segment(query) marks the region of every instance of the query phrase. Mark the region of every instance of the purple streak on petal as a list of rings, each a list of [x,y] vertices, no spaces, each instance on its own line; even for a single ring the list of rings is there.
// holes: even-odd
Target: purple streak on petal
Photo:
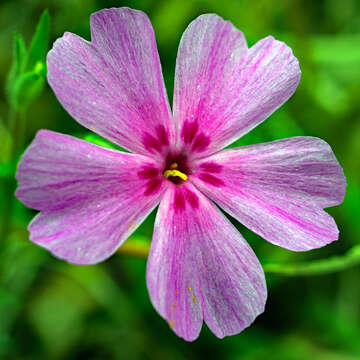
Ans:
[[[57,97],[66,110],[81,124],[91,130],[129,150],[143,154],[148,152],[142,142],[145,132],[153,134],[163,128],[168,135],[168,141],[174,142],[175,132],[166,93],[153,29],[148,18],[143,12],[126,8],[100,10],[91,16],[91,43],[69,32],[56,41],[47,58],[48,80]],[[167,143],[162,136],[162,144]],[[159,151],[155,146],[152,150]],[[163,136],[164,131],[160,131]]]
[[[185,121],[182,127],[181,134],[181,138],[184,144],[188,146],[189,150],[190,148],[192,152],[203,152],[209,145],[211,141],[210,137],[204,134],[205,133],[198,132],[199,127],[197,121]]]
[[[229,144],[248,132],[263,121],[292,95],[296,88],[300,79],[300,71],[297,59],[293,55],[291,49],[283,43],[270,37],[261,40],[248,50],[243,34],[233,26],[216,15],[202,15],[193,21],[185,31],[181,40],[177,57],[174,91],[174,117],[180,133],[182,128],[180,140],[187,144],[184,137],[185,129],[189,126],[188,119],[196,119],[199,127],[198,132],[206,136],[210,136],[211,141],[197,157],[202,157],[212,153]]]
[[[184,188],[184,193],[186,201],[190,204],[193,209],[197,209],[199,206],[199,200],[196,194],[192,191],[186,188]]]
[[[214,162],[204,162],[200,164],[199,168],[204,171],[214,173],[220,173],[222,170],[223,166]]]
[[[161,188],[163,181],[159,178],[157,179],[153,179],[146,183],[146,188],[144,194],[146,196],[152,195],[152,196],[159,192],[161,189]]]
[[[173,205],[176,212],[183,212],[185,209],[185,200],[183,192],[180,188],[179,191],[176,192],[174,196],[174,205]]]
[[[192,151],[197,152],[202,152],[206,150],[210,144],[211,141],[209,136],[204,135],[204,134],[201,133],[197,135],[193,142],[192,147]]]
[[[182,138],[185,144],[193,143],[192,142],[194,138],[198,130],[198,125],[197,121],[191,121],[193,122],[187,121],[185,119],[185,121],[182,128],[181,135]]]
[[[220,176],[225,181],[227,186],[220,189],[214,189],[207,184],[201,174],[193,173],[192,180],[196,185],[200,189],[225,210],[243,224],[270,242],[291,250],[302,251],[320,247],[338,239],[338,229],[332,217],[325,212],[323,208],[339,204],[343,201],[346,185],[344,174],[329,145],[321,139],[309,137],[295,137],[268,143],[259,144],[220,152],[205,160],[211,161],[223,166]]]
[[[163,146],[167,146],[169,145],[169,141],[167,132],[164,126],[163,125],[159,125],[158,127],[157,125],[156,132],[158,140]]]
[[[145,179],[150,179],[158,176],[159,174],[159,169],[152,167],[145,167],[137,173],[140,178]]]
[[[174,206],[175,212],[181,212],[185,211],[187,204],[188,206],[189,204],[192,209],[197,209],[199,206],[199,200],[196,194],[185,186],[178,186],[176,192],[174,196]]]
[[[139,176],[139,169],[156,169],[157,165],[153,160],[144,156],[125,153],[101,147],[69,136],[42,130],[38,134],[21,159],[17,172],[18,188],[15,194],[25,205],[42,211],[29,226],[31,240],[50,251],[56,256],[77,264],[93,264],[108,258],[132,233],[159,202],[165,181],[150,194],[144,197],[144,193],[148,187],[148,179]]]
[[[206,173],[200,173],[198,176],[202,181],[207,183],[213,186],[218,187],[223,186],[225,185],[223,181],[219,178],[210,174]]]
[[[162,149],[162,145],[159,141],[158,139],[146,132],[145,131],[142,138],[142,142],[144,146],[144,147],[148,152],[155,153],[161,153]]]
[[[175,332],[186,340],[191,341],[198,337],[203,319],[214,334],[220,338],[238,333],[251,324],[258,315],[263,311],[266,299],[266,287],[263,270],[254,253],[232,224],[220,213],[218,209],[197,190],[190,183],[180,187],[170,185],[162,200],[156,218],[153,239],[147,265],[147,283],[152,303],[157,310],[168,322]],[[174,206],[178,192],[183,193],[184,187],[197,197],[198,207],[187,206],[182,212],[178,212]]]

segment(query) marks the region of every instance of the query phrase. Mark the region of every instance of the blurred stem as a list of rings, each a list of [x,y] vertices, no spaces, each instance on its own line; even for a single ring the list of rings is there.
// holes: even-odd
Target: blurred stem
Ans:
[[[25,132],[26,118],[26,114],[25,110],[20,110],[16,111],[12,106],[9,111],[9,120],[8,122],[9,132],[13,137],[13,145],[11,153],[11,159],[14,160],[17,156],[21,149],[24,143]]]
[[[349,268],[360,264],[360,245],[356,245],[343,255],[339,256],[334,256],[324,259],[307,262],[296,263],[290,264],[268,264],[264,265],[264,269],[266,273],[279,274],[279,275],[292,276],[323,275],[327,274],[341,271],[345,270]]]
[[[24,110],[17,111],[11,107],[9,111],[8,124],[9,132],[12,137],[12,147],[10,153],[10,162],[16,162],[20,152],[24,143],[26,119],[25,112]],[[4,247],[10,230],[11,225],[12,213],[13,197],[15,189],[15,181],[13,177],[5,178],[2,180],[3,184],[2,188],[4,192],[3,197],[4,200],[3,205],[3,214],[1,219],[0,238],[0,249]]]
[[[336,294],[336,306],[333,310],[337,312],[337,318],[348,319],[348,321],[354,321],[355,326],[358,319],[359,319],[360,289],[358,286],[354,286],[357,282],[359,278],[359,269],[352,269],[352,271],[342,272],[339,277],[339,289]]]
[[[341,256],[335,256],[325,259],[306,262],[283,264],[264,264],[263,267],[266,274],[275,274],[283,276],[302,276],[323,275],[335,272],[338,272],[360,264],[360,244],[352,248],[345,254]],[[150,246],[149,242],[139,241],[130,239],[119,248],[118,253],[124,255],[128,255],[140,258],[146,258],[149,252]]]
[[[10,107],[9,111],[8,122],[8,127],[9,133],[14,134],[15,125],[16,123],[16,119],[17,113],[13,107]]]

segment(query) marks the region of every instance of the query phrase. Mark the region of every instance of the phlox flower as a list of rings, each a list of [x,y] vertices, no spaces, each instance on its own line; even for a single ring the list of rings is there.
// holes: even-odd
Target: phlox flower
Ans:
[[[48,81],[60,102],[73,118],[87,128],[131,152],[123,152],[103,147],[66,135],[44,130],[40,130],[22,158],[17,171],[18,187],[16,195],[27,206],[41,211],[29,225],[30,240],[47,249],[56,256],[75,264],[94,264],[106,259],[116,251],[158,204],[151,247],[147,263],[147,285],[152,303],[161,316],[165,318],[176,334],[189,341],[196,339],[204,321],[215,335],[221,337],[238,333],[250,325],[264,309],[267,293],[263,269],[251,248],[230,221],[223,215],[218,206],[251,230],[273,244],[295,251],[303,251],[323,246],[338,238],[338,230],[333,218],[322,209],[342,203],[346,185],[342,169],[328,144],[316,137],[297,137],[265,143],[222,150],[261,123],[293,94],[300,80],[299,64],[288,45],[269,36],[248,48],[244,35],[229,22],[214,14],[200,15],[185,30],[180,43],[176,61],[173,107],[169,106],[153,29],[148,18],[143,12],[125,8],[113,8],[100,11],[91,15],[91,43],[72,33],[67,33],[55,42],[47,57]]]

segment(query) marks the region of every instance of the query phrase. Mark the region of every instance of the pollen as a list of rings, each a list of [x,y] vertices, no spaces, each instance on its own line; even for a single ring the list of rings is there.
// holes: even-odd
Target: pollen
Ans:
[[[170,176],[174,177],[178,177],[183,180],[186,181],[187,179],[187,175],[176,169],[178,166],[179,165],[175,162],[171,164],[168,170],[164,171],[163,175],[167,180]]]

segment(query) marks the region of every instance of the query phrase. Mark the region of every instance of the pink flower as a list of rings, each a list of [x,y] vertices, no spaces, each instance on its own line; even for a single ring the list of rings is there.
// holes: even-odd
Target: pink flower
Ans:
[[[159,203],[147,269],[147,285],[153,305],[179,336],[191,341],[198,337],[203,320],[218,338],[236,334],[249,326],[264,309],[267,294],[263,270],[257,258],[243,237],[218,209],[214,202],[244,225],[270,242],[290,250],[303,251],[323,246],[338,238],[338,230],[333,218],[322,209],[343,202],[346,184],[343,172],[328,144],[315,137],[298,137],[244,147],[221,150],[261,123],[293,94],[300,79],[299,64],[288,46],[270,36],[248,48],[243,34],[230,23],[213,14],[200,16],[189,25],[182,37],[177,57],[172,113],[168,102],[153,30],[145,13],[127,8],[101,10],[91,16],[91,43],[69,32],[57,40],[48,55],[48,80],[61,104],[82,125],[132,152],[126,153],[105,148],[62,134],[41,130],[23,156],[18,168],[18,198],[26,205],[41,212],[29,225],[30,240],[73,264],[93,264],[105,260],[115,252]]]

